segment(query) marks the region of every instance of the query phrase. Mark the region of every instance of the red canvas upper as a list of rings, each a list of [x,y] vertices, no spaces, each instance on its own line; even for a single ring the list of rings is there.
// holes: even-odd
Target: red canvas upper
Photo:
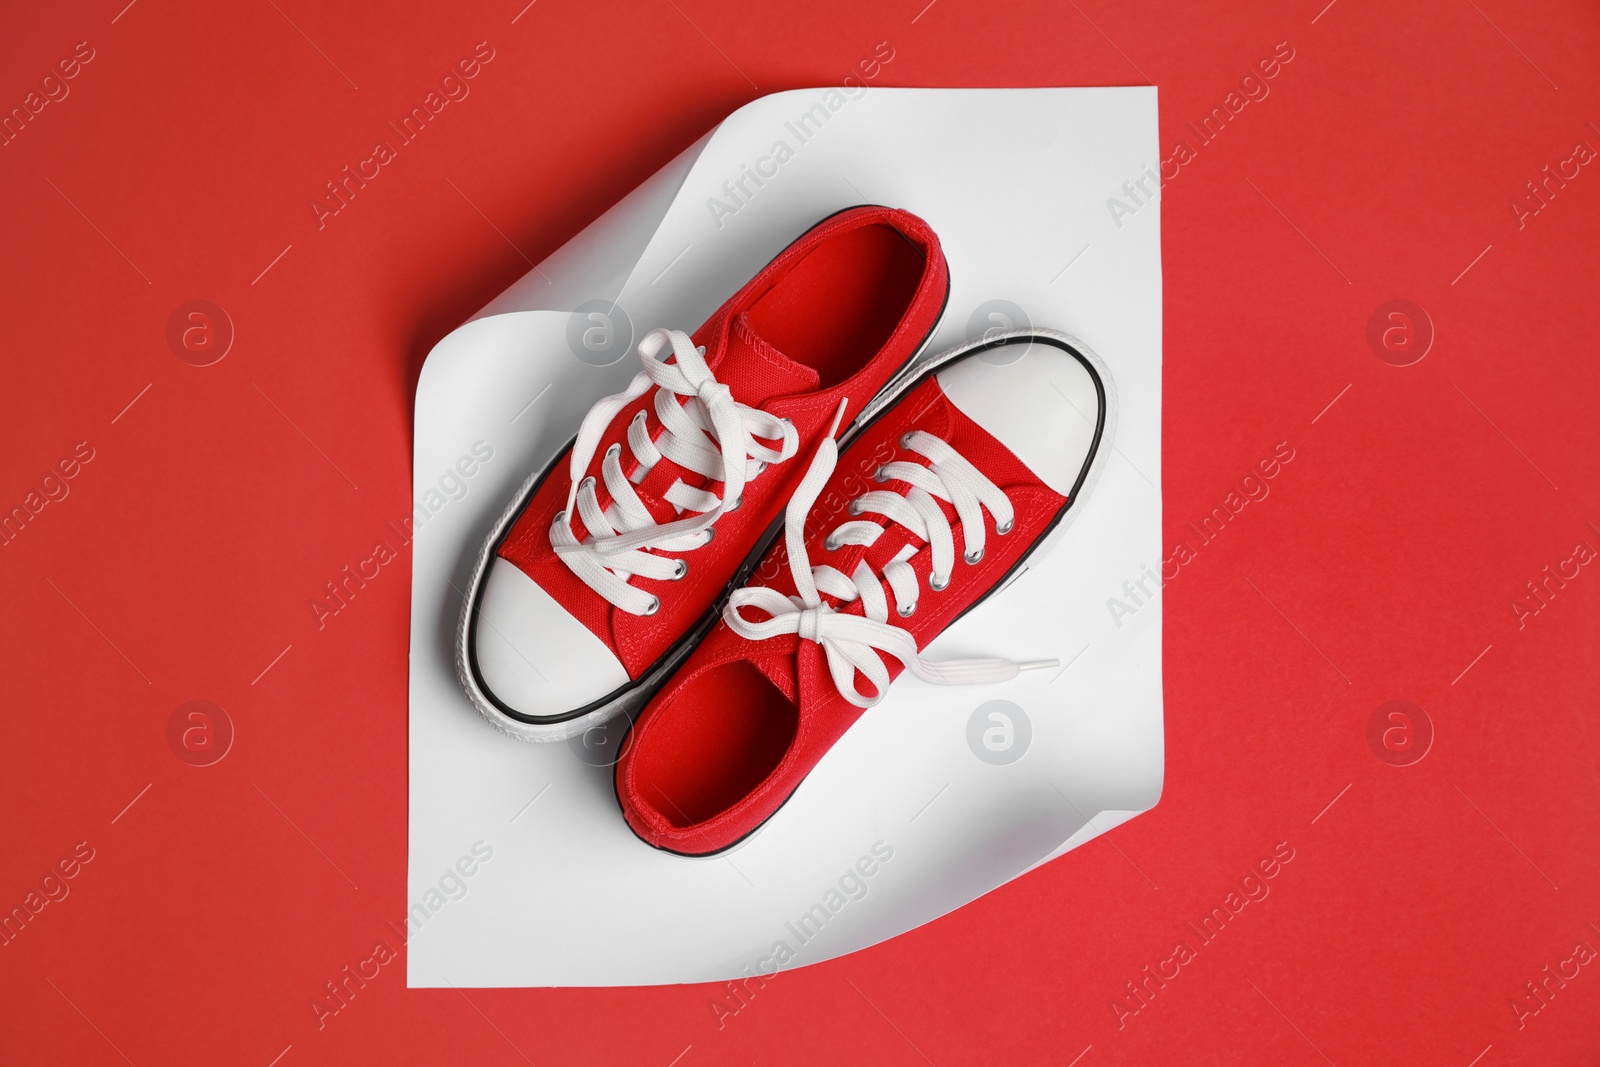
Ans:
[[[741,506],[718,519],[711,544],[680,556],[690,564],[686,577],[676,581],[654,581],[635,576],[632,583],[660,597],[660,611],[641,617],[616,608],[577,578],[550,548],[549,529],[568,499],[567,453],[563,453],[496,551],[519,568],[610,647],[633,679],[639,677],[701,619],[778,515],[804,472],[804,459],[822,438],[842,397],[856,413],[912,358],[936,325],[948,291],[948,271],[936,236],[922,220],[902,210],[862,206],[831,216],[799,238],[731,298],[693,334],[694,344],[704,347],[708,368],[739,402],[792,420],[801,445],[796,459],[774,465],[747,483]],[[635,488],[658,523],[679,517],[662,496],[676,480],[720,494],[721,486],[662,458]],[[629,422],[643,410],[653,440],[662,434],[650,389],[611,420],[586,473],[597,477],[600,507],[611,504],[599,474],[606,449],[625,440]],[[631,475],[638,467],[625,447],[624,470]],[[576,515],[571,526],[580,539],[589,534]]]
[[[812,565],[827,564],[849,574],[863,556],[876,572],[907,545],[916,546],[910,561],[922,590],[914,615],[889,620],[913,634],[919,651],[1004,578],[1067,505],[1069,500],[1042,483],[1013,453],[954,406],[932,376],[891,407],[846,450],[805,521],[805,542]],[[737,842],[765,821],[863,712],[837,691],[821,644],[791,635],[758,641],[744,638],[721,621],[641,713],[616,768],[616,788],[626,819],[639,836],[655,846],[692,854],[714,852]],[[986,511],[986,553],[975,565],[957,558],[948,586],[940,592],[928,588],[932,551],[908,530],[892,523],[873,545],[826,549],[825,537],[845,519],[850,500],[871,489],[905,490],[904,482],[873,483],[876,468],[892,460],[923,461],[898,445],[902,434],[919,429],[947,441],[1006,493],[1015,510],[1014,528],[1002,537]],[[750,585],[767,585],[786,595],[796,594],[786,547],[781,541],[765,556]],[[893,678],[904,669],[893,657],[883,656]],[[841,614],[863,614],[858,600],[841,609]],[[856,685],[870,695],[870,686],[858,672]],[[956,519],[952,505],[940,502],[948,518]],[[823,603],[838,608],[837,600],[824,596]]]

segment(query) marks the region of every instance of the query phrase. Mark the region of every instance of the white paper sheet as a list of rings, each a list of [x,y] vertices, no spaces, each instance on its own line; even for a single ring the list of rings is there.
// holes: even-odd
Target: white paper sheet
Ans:
[[[940,916],[1154,805],[1162,783],[1161,602],[1152,574],[1160,565],[1161,294],[1159,204],[1144,194],[1134,214],[1107,208],[1158,166],[1154,88],[994,90],[822,89],[773,94],[742,108],[433,349],[417,390],[411,676],[408,982],[412,987],[630,985],[707,981],[810,964],[871,945]],[[615,364],[569,346],[571,311],[592,300],[624,309],[635,341],[655,325],[693,329],[777,252],[823,216],[860,202],[898,206],[921,215],[942,237],[953,285],[934,351],[1018,317],[1080,336],[1108,363],[1120,400],[1112,456],[1064,541],[1011,587],[970,613],[930,647],[931,655],[998,654],[1066,663],[993,687],[939,688],[907,676],[837,744],[778,815],[746,843],[726,856],[693,860],[649,849],[623,825],[607,769],[584,761],[581,745],[519,743],[492,730],[455,685],[450,648],[470,562],[490,524],[526,475],[565,443],[594,399],[620,388],[638,367],[630,348]],[[986,762],[969,742],[969,721],[992,701],[1013,721],[1025,715],[1032,738],[1014,763]],[[1133,612],[1109,610],[1109,597],[1133,604],[1122,583],[1144,590]]]

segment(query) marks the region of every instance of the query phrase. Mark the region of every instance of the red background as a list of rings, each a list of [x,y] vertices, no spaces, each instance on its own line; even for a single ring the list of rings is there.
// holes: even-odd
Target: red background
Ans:
[[[1600,1044],[1600,968],[1587,966],[1520,1022],[1512,999],[1600,932],[1594,651],[1600,576],[1585,568],[1521,626],[1511,602],[1580,540],[1600,549],[1594,277],[1600,180],[1587,166],[1520,225],[1508,203],[1581,140],[1600,149],[1595,8],[1556,1],[1217,3],[1182,11],[1113,3],[611,2],[552,0],[385,6],[108,0],[71,6],[9,5],[0,17],[0,105],[10,110],[81,40],[96,56],[0,155],[5,324],[0,508],[12,509],[82,440],[95,457],[1,552],[1,907],[14,907],[82,840],[96,856],[0,953],[0,1059],[8,1063],[679,1063],[1399,1063],[1459,1066],[1590,1062]],[[319,631],[307,603],[409,511],[411,390],[432,344],[726,114],[761,93],[838,82],[882,40],[895,50],[876,85],[1160,85],[1163,153],[1282,40],[1296,57],[1164,190],[1166,539],[1176,541],[1282,440],[1297,457],[1166,589],[1166,794],[1155,811],[948,917],[875,949],[779,977],[721,1025],[711,1005],[722,988],[408,991],[397,960],[319,1029],[310,1002],[405,911],[408,554]],[[320,231],[308,202],[481,40],[497,51],[470,89]],[[1120,1025],[1111,1002],[1281,840],[1296,856],[1216,941]],[[195,698],[225,707],[238,733],[224,761],[199,769],[176,759],[165,734],[173,709]],[[1422,362],[1398,369],[1368,349],[1367,318],[1394,297],[1420,303],[1438,335]],[[168,349],[167,318],[192,298],[225,307],[238,336],[223,361],[197,369]],[[1437,736],[1419,763],[1392,767],[1368,747],[1368,717],[1391,698],[1422,706]]]

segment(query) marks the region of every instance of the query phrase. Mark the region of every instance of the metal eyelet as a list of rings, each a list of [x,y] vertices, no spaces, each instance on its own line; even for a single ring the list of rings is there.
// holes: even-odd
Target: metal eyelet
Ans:
[[[791,427],[794,425],[791,419],[787,417],[781,417],[779,420],[783,425]]]
[[[1002,536],[1010,533],[1014,527],[1014,518],[1001,525],[996,525],[996,533]]]
[[[907,432],[900,437],[899,442],[901,447],[909,449],[912,447],[913,432]]]
[[[874,481],[881,484],[887,482],[889,478],[887,471],[886,466],[880,465],[874,472],[872,476]]]
[[[935,591],[942,591],[947,588],[950,580],[948,576],[942,578],[936,574],[929,577],[929,588]]]
[[[728,514],[736,511],[744,504],[742,495],[739,499],[725,505],[723,509],[723,514]]]
[[[554,524],[561,525],[566,525],[568,521],[568,513],[564,510],[557,513],[554,519]]]
[[[763,473],[767,469],[768,465],[765,461],[760,461],[757,465],[754,474],[758,476]]]
[[[622,445],[619,443],[613,443],[608,449],[606,453],[608,457],[616,454],[620,454]]]
[[[650,603],[642,614],[645,616],[651,616],[657,613],[661,606],[660,598],[652,596]]]
[[[586,487],[593,488],[596,484],[596,478],[593,476],[587,476],[580,482],[579,487],[580,491]]]
[[[970,565],[980,562],[984,557],[985,551],[980,548],[966,552],[963,557],[965,562]]]
[[[914,601],[910,606],[901,606],[897,607],[897,614],[903,618],[907,618],[913,615],[917,609],[917,605]]]
[[[688,563],[685,560],[679,559],[675,561],[676,563],[676,569],[669,579],[673,581],[680,580],[685,577],[689,569]]]
[[[825,550],[830,552],[837,551],[841,545],[836,540],[833,535],[829,534],[824,541],[824,546]]]
[[[851,516],[858,516],[862,514],[862,507],[859,499],[853,499],[847,508],[848,512]]]

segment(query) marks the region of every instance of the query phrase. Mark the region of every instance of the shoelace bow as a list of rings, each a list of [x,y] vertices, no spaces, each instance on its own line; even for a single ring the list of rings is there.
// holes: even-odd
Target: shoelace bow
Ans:
[[[723,620],[739,635],[755,641],[791,634],[822,645],[835,687],[849,702],[865,709],[879,702],[889,685],[889,670],[879,654],[887,652],[922,680],[939,684],[984,684],[1010,680],[1021,670],[1056,666],[1057,660],[1018,662],[994,657],[935,661],[920,656],[912,633],[888,621],[888,602],[882,581],[863,557],[849,576],[829,565],[811,566],[805,543],[804,520],[837,465],[838,448],[834,436],[845,408],[841,405],[832,430],[819,447],[802,482],[786,508],[785,533],[789,564],[798,595],[787,596],[770,587],[751,586],[734,591],[724,609]],[[995,517],[997,534],[1006,535],[1014,526],[1014,509],[1003,491],[944,440],[920,430],[902,435],[901,447],[928,460],[928,465],[898,460],[879,467],[874,479],[909,483],[904,493],[872,490],[851,501],[850,515],[874,514],[906,528],[931,547],[930,589],[936,592],[947,587],[956,561],[952,525],[937,501],[951,503],[961,526],[965,561],[973,565],[983,558],[986,532],[983,509]],[[908,617],[918,608],[919,581],[907,558],[916,551],[910,544],[881,569],[901,618]],[[870,546],[887,531],[887,525],[859,518],[839,525],[826,537],[825,546],[830,552],[844,545]],[[863,615],[846,614],[822,601],[824,593],[846,605],[860,598]],[[870,680],[876,695],[867,698],[854,685],[856,671]],[[746,606],[762,610],[770,617],[754,621],[741,614]]]
[[[568,501],[549,529],[552,547],[573,574],[606,600],[633,615],[650,615],[660,608],[659,598],[628,583],[633,575],[658,580],[676,580],[687,574],[688,562],[663,553],[690,552],[711,542],[718,517],[739,507],[747,481],[771,464],[786,461],[798,451],[798,434],[791,422],[738,402],[708,368],[703,353],[683,331],[655,329],[637,347],[643,368],[624,391],[601,399],[587,413],[572,447]],[[601,509],[592,476],[584,476],[605,431],[620,411],[654,387],[654,410],[664,432],[653,442],[643,410],[629,424],[626,444],[639,465],[631,481],[622,468],[620,443],[614,443],[603,456],[601,472],[613,506]],[[722,496],[677,480],[662,497],[686,516],[658,524],[633,488],[663,457],[683,469],[722,484]],[[570,527],[574,508],[589,535],[581,542]],[[673,363],[656,358],[670,343]],[[761,441],[780,441],[776,449]]]

